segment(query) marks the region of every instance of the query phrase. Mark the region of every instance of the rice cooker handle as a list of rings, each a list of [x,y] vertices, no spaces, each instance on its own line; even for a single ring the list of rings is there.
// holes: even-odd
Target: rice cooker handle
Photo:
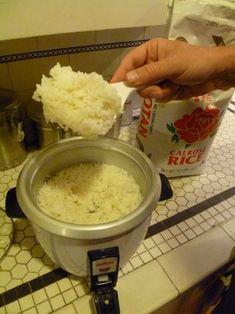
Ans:
[[[20,207],[17,200],[16,193],[16,188],[11,188],[13,189],[8,190],[6,197],[5,204],[6,212],[8,217],[15,218],[22,218],[26,217]]]
[[[173,196],[173,192],[170,184],[167,178],[164,174],[160,173],[159,174],[161,182],[161,192],[160,196],[159,201],[161,201],[169,199]]]

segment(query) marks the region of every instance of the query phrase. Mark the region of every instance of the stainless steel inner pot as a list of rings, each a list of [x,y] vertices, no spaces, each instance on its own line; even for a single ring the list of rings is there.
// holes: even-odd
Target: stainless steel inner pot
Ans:
[[[46,122],[43,112],[43,107],[41,102],[31,101],[27,108],[27,114],[29,119],[31,123],[31,132],[34,138],[37,145],[40,149],[56,142],[63,139],[77,136],[71,129],[66,130],[61,127],[55,123]],[[121,114],[116,120],[116,121],[112,128],[104,135],[105,137],[118,138],[120,133],[121,121]]]
[[[11,90],[5,89],[0,89],[0,170],[4,170],[15,167],[25,160],[27,156],[27,152],[25,147],[24,138],[25,136],[23,128],[23,121],[21,111],[19,98],[17,93]]]
[[[79,239],[99,239],[107,237],[111,237],[121,233],[124,233],[136,227],[149,217],[152,211],[156,206],[160,196],[161,188],[161,183],[160,178],[148,157],[139,150],[128,143],[120,140],[108,138],[101,138],[94,140],[88,140],[75,137],[63,140],[46,147],[29,159],[22,170],[18,179],[16,189],[17,199],[22,210],[27,217],[32,223],[45,230],[51,233],[68,238]],[[135,178],[139,185],[144,196],[143,200],[139,207],[129,214],[120,219],[106,223],[91,225],[74,224],[59,221],[47,215],[40,210],[36,202],[38,191],[47,178],[64,168],[82,162],[102,162],[118,166],[126,170]]]

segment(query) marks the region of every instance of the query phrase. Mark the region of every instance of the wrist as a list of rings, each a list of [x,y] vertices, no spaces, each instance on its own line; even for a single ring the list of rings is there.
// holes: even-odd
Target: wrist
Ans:
[[[215,72],[214,74],[216,79],[231,87],[235,87],[235,45],[229,45],[231,46],[214,47],[212,48],[213,56],[213,60],[214,64]]]

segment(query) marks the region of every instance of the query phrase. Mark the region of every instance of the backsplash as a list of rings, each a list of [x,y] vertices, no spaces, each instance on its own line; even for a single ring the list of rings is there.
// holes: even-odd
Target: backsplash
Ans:
[[[166,37],[166,25],[144,27],[88,32],[73,33],[20,39],[0,41],[0,88],[5,88],[12,89],[18,93],[24,107],[31,101],[32,94],[35,88],[35,84],[40,82],[42,74],[48,74],[48,72],[58,61],[62,66],[70,65],[76,71],[90,72],[94,71],[104,76],[105,79],[109,80],[123,57],[132,48],[139,45],[146,40],[156,37]]]

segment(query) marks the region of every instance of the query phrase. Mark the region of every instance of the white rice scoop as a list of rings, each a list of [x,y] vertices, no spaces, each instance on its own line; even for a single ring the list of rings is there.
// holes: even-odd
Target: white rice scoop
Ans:
[[[137,90],[135,89],[137,88],[128,86],[123,82],[118,82],[116,83],[111,83],[111,86],[117,91],[118,95],[122,97],[122,108],[124,108],[125,103],[127,99],[130,95],[133,92]]]

